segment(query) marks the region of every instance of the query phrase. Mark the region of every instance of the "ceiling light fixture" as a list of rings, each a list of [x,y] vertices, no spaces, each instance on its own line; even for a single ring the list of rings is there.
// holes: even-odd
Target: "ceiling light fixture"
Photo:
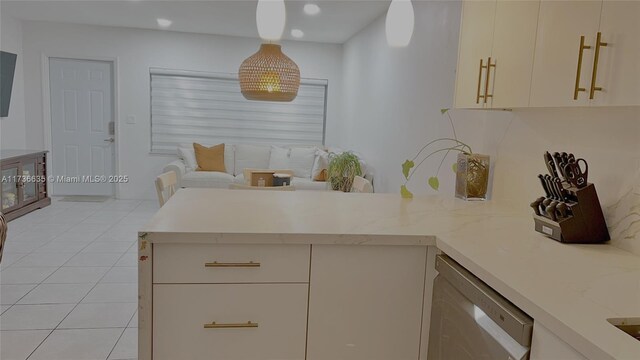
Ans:
[[[260,47],[259,51],[243,61],[238,72],[241,91],[244,97],[249,100],[289,102],[296,98],[300,84],[300,71],[296,63],[283,53],[279,44],[263,43]],[[283,0],[259,0],[256,12],[256,19],[261,38],[270,42],[281,38],[286,18],[286,13]]]
[[[172,21],[168,19],[162,18],[157,18],[157,23],[159,27],[163,28],[167,28],[171,26],[172,25]]]
[[[291,35],[295,38],[302,38],[304,36],[304,32],[302,30],[298,29],[292,29],[291,31]]]
[[[259,0],[257,5],[256,14],[256,22],[259,35],[263,40],[270,41],[277,41],[281,39],[285,27],[286,17],[286,12],[284,0]]]
[[[318,5],[311,3],[309,3],[304,5],[304,12],[308,15],[316,15],[320,13],[320,9]]]
[[[243,61],[240,67],[239,72],[240,87],[243,95],[247,100],[280,101],[285,102],[292,101],[297,95],[300,83],[300,72],[296,63],[284,54],[281,50],[281,46],[276,44],[262,44],[258,52]]]
[[[395,47],[406,47],[410,42],[414,28],[414,10],[410,0],[392,0],[387,13],[386,20],[386,36],[388,45]]]

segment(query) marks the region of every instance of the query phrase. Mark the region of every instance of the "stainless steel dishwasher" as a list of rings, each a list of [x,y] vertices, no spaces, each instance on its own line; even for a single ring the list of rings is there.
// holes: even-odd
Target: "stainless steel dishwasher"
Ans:
[[[438,255],[436,259],[436,269],[439,273],[434,283],[428,354],[428,360],[463,360],[467,359],[500,360],[528,360],[532,334],[533,321],[530,317],[475,276],[446,255]]]

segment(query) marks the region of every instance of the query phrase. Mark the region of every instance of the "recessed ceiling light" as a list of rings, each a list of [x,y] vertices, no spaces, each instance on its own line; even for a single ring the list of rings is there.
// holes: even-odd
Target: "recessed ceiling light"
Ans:
[[[302,30],[298,29],[292,29],[291,31],[291,35],[296,38],[302,38],[304,36],[304,32]]]
[[[167,28],[171,26],[172,22],[171,20],[163,18],[157,18],[157,23],[159,27],[163,28]]]
[[[304,8],[304,12],[309,15],[317,15],[319,12],[320,14],[320,9],[318,5],[310,3],[309,4],[305,4]]]

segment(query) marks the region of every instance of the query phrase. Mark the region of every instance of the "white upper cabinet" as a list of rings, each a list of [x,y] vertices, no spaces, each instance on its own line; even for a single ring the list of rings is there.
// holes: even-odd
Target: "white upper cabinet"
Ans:
[[[486,89],[486,63],[491,54],[493,36],[496,1],[477,0],[473,1],[465,1],[463,4],[461,30],[460,36],[455,99],[455,108],[482,108],[486,106],[483,96]]]
[[[531,77],[532,72],[540,1],[522,0],[498,0],[496,7],[494,35],[491,57],[495,67],[490,69],[490,81],[493,86],[488,99],[492,108],[504,108],[527,107],[529,104]]]
[[[515,0],[481,1],[464,1],[463,7],[459,51],[455,106],[459,108],[494,108],[523,107],[528,105],[539,4],[539,0]]]
[[[534,107],[585,106],[589,104],[589,89],[596,37],[599,21],[602,1],[558,1],[544,0],[541,2],[534,62],[530,106]]]
[[[612,106],[639,105],[640,101],[640,1],[620,1],[606,0],[603,2],[600,23],[601,42],[607,43],[605,47],[600,47],[598,65],[595,77],[589,85],[602,90],[593,92],[592,105]]]
[[[610,106],[640,106],[640,14],[640,1],[607,0],[495,0],[491,1],[465,1],[463,5],[455,99],[455,108],[513,108],[536,107]]]

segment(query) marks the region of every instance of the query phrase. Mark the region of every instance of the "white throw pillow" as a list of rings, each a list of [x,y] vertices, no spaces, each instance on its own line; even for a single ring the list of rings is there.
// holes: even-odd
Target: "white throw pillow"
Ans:
[[[260,169],[267,169],[269,165],[270,155],[271,150],[270,146],[259,145],[237,144],[235,147],[235,174],[242,174],[245,168]]]
[[[323,170],[328,169],[329,157],[329,153],[323,150],[319,149],[316,152],[314,164],[312,170],[311,178],[314,179],[318,178],[318,177]]]
[[[282,170],[289,169],[290,163],[290,157],[289,159],[290,149],[288,148],[284,148],[275,146],[271,146],[271,151],[269,163],[269,169]]]
[[[289,159],[289,167],[293,172],[295,177],[298,177],[310,179],[315,159],[317,148],[315,147],[306,148],[300,147],[302,148],[291,148]]]
[[[194,171],[197,167],[197,163],[194,150],[193,147],[189,148],[181,146],[177,148],[177,156],[184,161],[187,171]]]

